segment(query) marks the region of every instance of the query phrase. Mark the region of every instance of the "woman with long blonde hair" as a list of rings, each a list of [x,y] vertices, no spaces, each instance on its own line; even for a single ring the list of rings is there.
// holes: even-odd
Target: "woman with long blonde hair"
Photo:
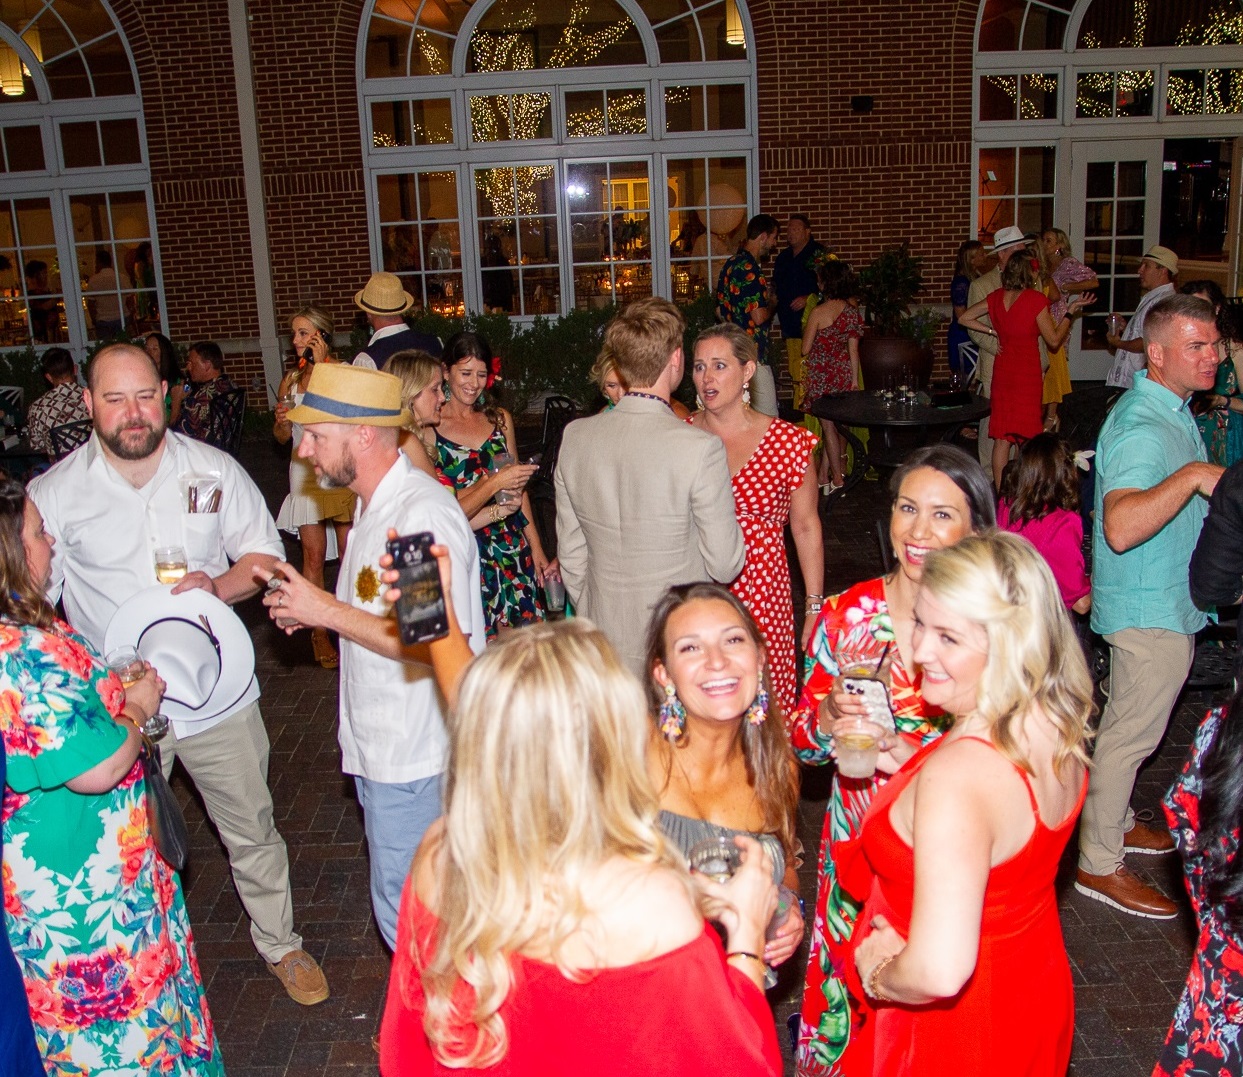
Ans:
[[[1060,1077],[1067,1071],[1074,1025],[1072,984],[1053,888],[1058,864],[1084,801],[1093,684],[1051,570],[1031,544],[1016,535],[997,532],[967,538],[928,557],[916,603],[915,659],[923,669],[923,697],[954,716],[953,729],[912,757],[874,797],[854,849],[837,853],[841,883],[857,897],[867,899],[855,933],[853,995],[866,1001],[869,1050],[856,1049],[849,1074],[917,1075],[921,1077],[998,1072]]]
[[[383,1077],[436,1073],[572,1074],[588,1070],[610,1077],[635,1074],[716,1075],[724,1063],[736,1075],[775,1075],[782,1069],[773,1023],[762,992],[764,931],[777,902],[770,857],[755,840],[738,838],[743,864],[726,885],[687,875],[681,857],[659,832],[657,798],[645,771],[644,752],[650,728],[642,690],[600,632],[583,620],[529,626],[472,661],[457,689],[454,674],[465,657],[456,624],[431,653],[441,685],[456,699],[445,788],[445,815],[425,837],[403,895],[398,942],[380,1042]],[[728,955],[698,910],[697,890],[725,929]]]

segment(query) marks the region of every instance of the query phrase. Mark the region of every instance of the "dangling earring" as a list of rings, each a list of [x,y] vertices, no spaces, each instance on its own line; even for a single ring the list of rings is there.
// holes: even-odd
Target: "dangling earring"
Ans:
[[[701,411],[704,410],[704,406],[703,401],[701,397],[697,391],[695,398],[696,408]]]
[[[677,696],[675,686],[670,682],[664,686],[665,699],[659,708],[660,727],[662,735],[672,741],[679,739],[683,732],[686,714],[683,705]]]
[[[451,395],[449,386],[447,381],[442,383],[442,393],[443,399],[447,402],[450,398]]]
[[[751,725],[756,726],[763,724],[767,718],[769,702],[769,694],[761,681],[754,701],[746,713],[747,722]]]
[[[741,397],[744,407],[750,407],[751,401],[751,396],[749,388],[749,381],[744,384]]]

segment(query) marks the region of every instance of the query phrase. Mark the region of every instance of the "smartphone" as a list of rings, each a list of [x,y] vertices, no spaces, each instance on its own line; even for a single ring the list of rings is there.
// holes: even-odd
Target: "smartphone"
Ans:
[[[846,677],[842,681],[845,692],[861,697],[868,709],[869,720],[887,730],[892,731],[896,729],[892,705],[886,685],[880,680],[870,678]]]
[[[401,592],[395,607],[401,641],[407,645],[427,642],[445,637],[448,633],[447,615],[438,566],[430,551],[435,539],[429,531],[397,538],[388,542],[386,548],[393,560],[393,567],[400,574],[396,586]]]

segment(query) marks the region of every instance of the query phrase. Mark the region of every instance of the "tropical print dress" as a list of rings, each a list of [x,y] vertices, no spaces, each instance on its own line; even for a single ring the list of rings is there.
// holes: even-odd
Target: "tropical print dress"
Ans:
[[[7,933],[22,973],[38,1045],[49,1077],[138,1077],[149,1074],[223,1077],[224,1070],[206,1003],[179,881],[156,851],[148,824],[141,762],[111,791],[96,796],[72,792],[65,783],[108,758],[125,740],[125,731],[114,719],[124,702],[124,690],[81,637],[61,623],[52,631],[0,623],[0,730],[8,762],[3,808],[3,893]]]
[[[1225,719],[1223,710],[1209,711],[1199,728],[1183,771],[1165,798],[1164,809],[1170,829],[1184,861],[1187,887],[1200,931],[1186,984],[1152,1077],[1191,1077],[1243,1074],[1243,939],[1229,926],[1220,907],[1207,904],[1203,880],[1204,862],[1197,849],[1204,759]],[[1240,832],[1236,829],[1230,836],[1227,856],[1239,856]]]
[[[843,1073],[842,1062],[858,1017],[846,990],[847,947],[861,904],[839,887],[833,853],[837,844],[857,836],[869,804],[886,777],[878,773],[873,779],[853,779],[834,775],[821,841],[818,865],[818,889],[797,1049],[797,1073],[803,1077],[835,1077]],[[879,657],[895,639],[881,577],[859,583],[842,594],[828,598],[813,631],[805,664],[805,687],[790,724],[791,741],[801,763],[823,766],[831,762],[831,739],[818,728],[819,705],[830,693],[849,655]],[[929,743],[943,732],[942,713],[923,703],[920,673],[906,669],[896,647],[890,646],[889,686],[897,730],[917,745]]]
[[[1225,467],[1231,466],[1243,457],[1243,414],[1228,408],[1215,408],[1197,416],[1196,421],[1206,448],[1210,462]],[[1235,362],[1235,353],[1240,349],[1237,343],[1227,341],[1225,347],[1225,357],[1218,367],[1215,383],[1209,394],[1233,399],[1241,395]]]
[[[514,627],[545,619],[538,592],[533,555],[524,533],[529,521],[520,510],[475,531],[481,567],[483,605],[488,639],[494,639],[500,626]],[[466,489],[490,474],[495,456],[509,451],[503,431],[498,426],[478,449],[463,446],[436,435],[436,466],[457,491]]]

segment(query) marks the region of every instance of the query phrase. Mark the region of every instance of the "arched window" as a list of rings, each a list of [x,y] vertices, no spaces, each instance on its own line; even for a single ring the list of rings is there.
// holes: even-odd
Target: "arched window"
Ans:
[[[142,110],[130,52],[111,10],[99,0],[46,0],[0,7],[0,346],[65,344],[81,352],[89,341],[161,328],[161,303]]]
[[[757,197],[754,70],[745,11],[738,0],[504,0],[473,4],[461,0],[372,0],[364,11],[358,56],[373,265],[399,274],[423,307],[447,313],[484,309],[522,316],[554,314],[658,293],[684,302],[713,287],[722,262],[733,252]]]

